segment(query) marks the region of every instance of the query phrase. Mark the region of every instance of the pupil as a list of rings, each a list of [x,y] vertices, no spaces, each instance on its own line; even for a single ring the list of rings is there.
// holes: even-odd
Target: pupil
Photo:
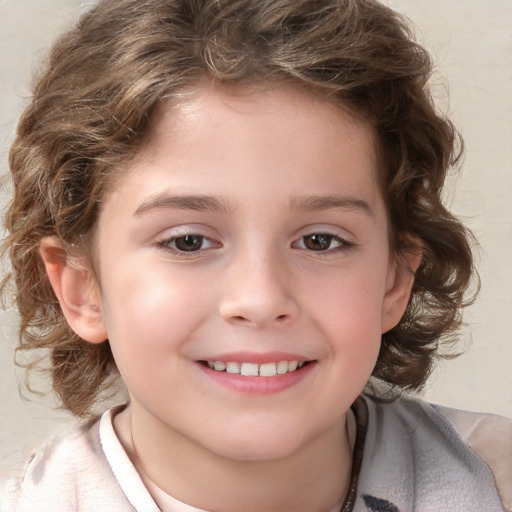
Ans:
[[[175,240],[175,245],[178,250],[188,252],[196,251],[201,249],[203,237],[196,235],[186,235]]]
[[[320,251],[325,250],[329,248],[331,243],[332,235],[314,234],[305,238],[305,245],[308,249],[316,251]]]

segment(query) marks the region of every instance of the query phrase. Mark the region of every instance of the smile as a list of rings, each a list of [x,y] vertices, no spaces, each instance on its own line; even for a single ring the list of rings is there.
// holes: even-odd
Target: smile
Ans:
[[[295,354],[274,352],[262,353],[239,352],[213,355],[197,362],[198,366],[207,377],[223,387],[242,394],[251,395],[263,395],[279,393],[294,387],[314,375],[318,361],[306,359],[301,354]]]
[[[277,375],[283,375],[287,373],[291,373],[303,367],[308,362],[304,361],[283,361],[260,364],[248,362],[233,362],[211,361],[207,361],[208,367],[218,372],[224,372],[232,374],[239,374],[243,376],[254,377],[273,377]]]

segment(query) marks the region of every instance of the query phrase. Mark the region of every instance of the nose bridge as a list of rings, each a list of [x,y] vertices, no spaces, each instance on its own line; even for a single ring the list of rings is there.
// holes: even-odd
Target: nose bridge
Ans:
[[[221,314],[225,320],[255,327],[276,323],[280,324],[289,323],[296,317],[298,306],[294,296],[290,264],[285,255],[276,245],[270,242],[258,243],[253,241],[244,243],[242,248],[235,254],[230,262],[230,269],[226,278],[220,310]]]

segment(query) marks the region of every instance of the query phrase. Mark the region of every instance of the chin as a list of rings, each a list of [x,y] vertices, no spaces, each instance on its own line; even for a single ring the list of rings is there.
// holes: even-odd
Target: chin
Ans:
[[[264,428],[258,429],[256,425],[255,428],[242,430],[238,429],[230,429],[228,435],[224,434],[211,438],[217,440],[213,443],[210,442],[206,448],[224,458],[240,462],[262,462],[283,459],[290,457],[297,453],[309,443],[310,439],[305,436],[303,432],[295,431],[291,428],[276,428],[266,429]]]

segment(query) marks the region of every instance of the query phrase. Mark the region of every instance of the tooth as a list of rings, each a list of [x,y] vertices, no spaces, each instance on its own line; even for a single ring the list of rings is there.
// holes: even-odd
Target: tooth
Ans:
[[[280,361],[277,365],[277,374],[284,374],[288,372],[288,369],[289,365],[288,361]]]
[[[276,363],[268,363],[260,365],[259,371],[259,375],[261,376],[268,377],[275,376],[277,372],[277,368]]]
[[[280,361],[276,363],[267,363],[260,365],[253,363],[224,362],[222,361],[207,361],[208,367],[220,372],[225,371],[231,374],[240,374],[246,376],[253,376],[272,377],[276,375],[282,375],[288,372],[292,372],[299,368],[302,368],[306,361]]]
[[[296,370],[298,366],[298,362],[296,361],[290,361],[288,364],[288,371],[291,372],[295,371]]]
[[[227,362],[226,365],[226,369],[227,373],[235,374],[239,374],[240,372],[240,364],[236,362]]]
[[[254,363],[241,363],[240,373],[245,376],[258,376],[259,365]]]

